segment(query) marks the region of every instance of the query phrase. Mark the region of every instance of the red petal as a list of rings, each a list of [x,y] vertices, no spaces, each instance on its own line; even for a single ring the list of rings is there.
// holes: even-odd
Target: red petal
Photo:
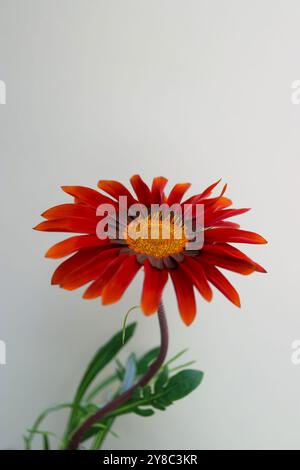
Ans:
[[[151,204],[151,192],[149,188],[139,175],[135,175],[131,177],[130,181],[140,203],[145,204],[143,205],[150,206]]]
[[[163,200],[163,192],[166,185],[168,181],[166,178],[162,177],[155,177],[153,180],[151,192],[152,192],[152,203],[155,204],[161,204]]]
[[[209,243],[212,242],[226,242],[239,243],[260,244],[264,244],[268,242],[261,236],[253,232],[235,229],[230,229],[216,228],[214,229],[210,229],[205,231],[205,241]]]
[[[104,305],[111,304],[116,302],[120,299],[140,268],[141,266],[137,261],[135,256],[131,256],[126,259],[112,278],[106,285],[103,290],[102,295],[102,302]]]
[[[131,205],[136,203],[137,202],[127,188],[121,183],[117,181],[109,180],[100,180],[98,183],[98,187],[109,194],[118,201],[120,196],[126,196],[128,205]]]
[[[219,180],[208,187],[201,193],[201,199],[203,199],[209,196],[215,187],[221,182],[221,177]]]
[[[172,189],[168,197],[167,202],[171,207],[172,204],[176,204],[181,202],[182,198],[191,185],[190,183],[183,183],[179,184],[176,184]]]
[[[192,283],[188,277],[181,270],[177,268],[178,269],[169,270],[173,283],[175,291],[177,297],[177,301],[180,314],[183,320],[186,325],[190,325],[193,321],[195,317],[196,313],[196,305],[194,292]]]
[[[87,299],[91,299],[96,298],[100,296],[102,292],[104,287],[118,270],[121,265],[124,261],[130,255],[126,254],[121,254],[106,265],[106,269],[102,272],[101,276],[94,281],[83,294],[83,298]]]
[[[77,268],[82,266],[99,253],[99,248],[92,248],[79,251],[63,262],[62,262],[54,272],[51,280],[51,284],[60,284],[65,276],[69,274]]]
[[[141,302],[141,306],[143,311],[147,316],[157,311],[161,300],[162,294],[164,288],[168,278],[168,274],[167,270],[162,270],[152,267],[148,259],[144,264],[145,275],[144,280]]]
[[[208,282],[200,263],[196,261],[192,258],[187,255],[184,260],[180,265],[180,269],[184,270],[193,283],[199,291],[202,296],[208,301],[211,301],[213,295],[212,290]]]
[[[215,227],[226,228],[233,228],[238,229],[240,228],[240,224],[227,221],[221,221],[217,223],[216,222]]]
[[[215,267],[207,264],[203,264],[204,270],[207,277],[210,282],[219,290],[234,304],[239,307],[241,306],[239,295],[235,288],[231,284],[219,270]]]
[[[95,220],[87,219],[76,217],[72,218],[62,218],[44,221],[37,225],[34,229],[39,231],[60,232],[87,233],[95,233],[96,229],[97,221]]]
[[[205,220],[205,225],[213,225],[223,220],[236,216],[243,214],[249,211],[251,209],[247,208],[243,208],[239,209],[228,209],[216,211],[210,214],[209,215]]]
[[[64,257],[78,250],[85,248],[96,246],[100,246],[107,245],[109,242],[106,240],[101,240],[95,235],[81,235],[77,236],[74,236],[58,243],[53,246],[47,251],[45,255],[46,257],[56,259]]]
[[[63,191],[75,197],[77,201],[83,202],[96,209],[97,209],[100,204],[113,204],[115,207],[116,203],[110,198],[105,196],[97,191],[93,190],[93,189],[81,186],[62,186]]]
[[[183,203],[186,204],[195,203],[201,201],[209,196],[215,187],[220,183],[221,179],[219,179],[219,180],[208,187],[201,193],[197,195],[191,197]]]
[[[257,263],[251,259],[242,252],[236,248],[232,246],[225,243],[223,244],[204,245],[203,252],[207,253],[218,254],[233,257],[240,260],[244,260],[252,264],[257,272],[266,273],[266,270],[261,266]]]
[[[70,273],[65,275],[60,285],[61,287],[69,290],[73,290],[78,288],[94,279],[100,276],[106,268],[107,264],[113,259],[119,255],[120,248],[113,248],[107,250],[101,251],[95,256],[82,266],[74,270]]]
[[[96,219],[96,211],[91,208],[87,206],[82,205],[72,203],[74,204],[64,204],[52,207],[44,212],[41,216],[49,220],[53,219],[62,218],[77,217],[89,219]]]
[[[208,254],[202,249],[199,256],[196,258],[200,262],[204,262],[209,264],[218,266],[225,269],[241,274],[246,275],[253,273],[256,269],[254,265],[246,260],[239,260],[236,258],[231,257],[220,254]]]

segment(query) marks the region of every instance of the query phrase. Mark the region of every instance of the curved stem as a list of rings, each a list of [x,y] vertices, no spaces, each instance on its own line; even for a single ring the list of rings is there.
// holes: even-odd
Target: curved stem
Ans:
[[[84,435],[91,427],[128,400],[130,399],[135,390],[146,385],[158,371],[163,364],[167,354],[168,346],[168,327],[164,307],[161,301],[158,310],[158,316],[160,329],[161,343],[160,352],[156,360],[152,363],[147,372],[139,381],[126,391],[112,400],[81,424],[79,428],[75,432],[71,438],[68,447],[69,450],[76,450],[78,447]]]

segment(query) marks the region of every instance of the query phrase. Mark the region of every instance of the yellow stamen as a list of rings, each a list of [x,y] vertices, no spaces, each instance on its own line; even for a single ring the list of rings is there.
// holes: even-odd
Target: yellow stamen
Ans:
[[[169,218],[163,219],[156,216],[148,217],[137,219],[133,221],[126,227],[125,234],[125,239],[130,249],[138,253],[143,254],[157,258],[161,258],[180,253],[184,250],[187,242],[185,234],[185,230],[180,220],[175,219],[171,220]]]

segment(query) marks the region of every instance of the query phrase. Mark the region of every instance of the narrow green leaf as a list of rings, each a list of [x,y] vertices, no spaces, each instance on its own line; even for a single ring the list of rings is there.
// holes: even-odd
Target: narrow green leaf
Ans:
[[[44,434],[43,437],[43,449],[46,450],[50,450],[50,444],[49,439],[47,434]]]
[[[140,308],[139,306],[132,306],[127,312],[125,316],[123,321],[122,332],[122,341],[123,345],[125,343],[126,331],[126,324],[129,314],[134,310]]]
[[[118,353],[122,349],[123,345],[127,343],[134,333],[136,327],[136,323],[131,323],[125,330],[125,343],[122,343],[122,338],[123,332],[120,331],[116,334],[103,346],[99,349],[92,360],[87,368],[85,373],[81,381],[76,394],[74,402],[80,401],[88,387],[97,375]]]
[[[168,366],[175,361],[184,354],[188,351],[188,348],[186,348],[184,349],[168,360],[164,365],[164,366]]]
[[[157,379],[156,380],[154,385],[154,389],[155,393],[156,393],[162,390],[165,384],[167,383],[168,379],[168,370],[165,366],[159,374]]]
[[[29,436],[24,437],[26,445],[26,450],[31,450],[32,442],[35,434],[39,433],[38,429],[43,420],[48,416],[48,414],[68,408],[73,408],[75,404],[71,403],[62,403],[64,404],[60,404],[52,406],[43,411],[38,417],[35,422],[32,428],[33,429],[28,430],[29,434]],[[81,411],[84,411],[81,409],[80,407]]]
[[[67,434],[75,428],[78,422],[76,418],[76,408],[80,403],[90,385],[103,368],[114,358],[133,335],[136,327],[136,323],[132,323],[126,327],[125,331],[126,335],[124,345],[122,341],[123,334],[122,330],[116,334],[103,346],[99,349],[90,363],[87,368],[79,385],[73,402],[75,407],[72,412],[69,421]]]

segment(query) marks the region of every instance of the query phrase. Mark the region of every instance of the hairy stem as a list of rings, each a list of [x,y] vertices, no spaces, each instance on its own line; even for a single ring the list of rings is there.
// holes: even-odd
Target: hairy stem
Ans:
[[[146,385],[155,375],[163,364],[167,354],[168,346],[168,327],[164,307],[161,302],[158,309],[158,316],[160,329],[161,343],[160,352],[156,360],[152,363],[147,372],[139,381],[126,391],[116,397],[102,408],[88,418],[79,427],[73,434],[67,447],[70,450],[77,450],[82,439],[86,432],[94,425],[110,413],[130,399],[135,390]]]

